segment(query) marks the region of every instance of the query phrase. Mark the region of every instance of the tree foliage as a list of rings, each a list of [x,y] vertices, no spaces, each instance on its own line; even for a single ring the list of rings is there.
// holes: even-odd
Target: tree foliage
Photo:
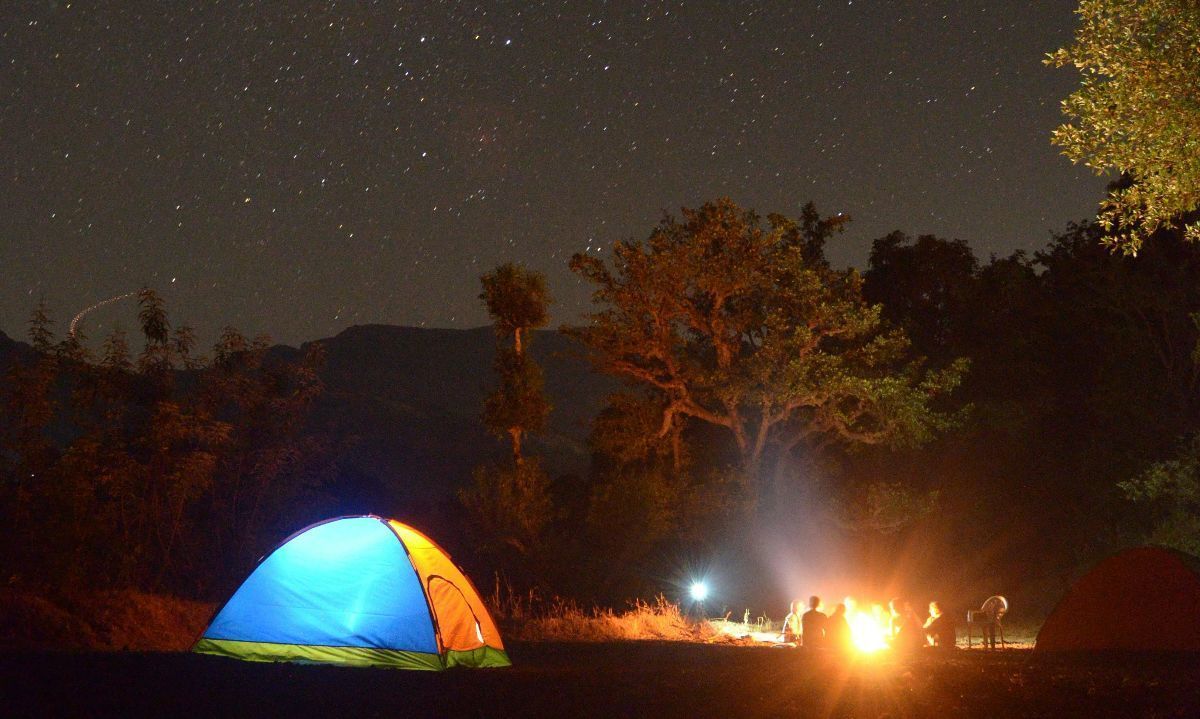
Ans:
[[[854,271],[833,271],[818,253],[826,238],[839,229],[845,218],[818,219],[810,205],[800,223],[775,214],[766,221],[724,199],[682,211],[681,221],[667,216],[645,241],[623,241],[615,245],[611,264],[591,255],[575,255],[571,268],[593,284],[596,309],[587,325],[566,329],[592,349],[597,368],[623,379],[654,397],[661,407],[655,435],[662,438],[693,421],[721,427],[733,441],[743,472],[762,481],[764,459],[803,446],[816,450],[831,444],[921,444],[950,423],[952,417],[936,409],[933,402],[955,388],[964,367],[958,360],[944,369],[927,370],[910,355],[907,336],[881,321],[881,308],[863,301],[861,277]]]
[[[744,474],[701,455],[703,440],[675,430],[663,437],[657,433],[662,421],[663,400],[645,392],[623,392],[614,394],[594,422],[589,441],[594,456],[591,489],[586,512],[586,541],[596,584],[605,590],[645,588],[637,575],[647,558],[681,545],[702,546],[709,535],[729,519],[744,514],[752,488],[745,487]]]
[[[1133,181],[1113,190],[1101,206],[1100,221],[1110,232],[1105,241],[1136,254],[1146,237],[1162,226],[1170,227],[1200,205],[1200,5],[1192,0],[1081,0],[1077,13],[1081,20],[1074,43],[1049,55],[1046,62],[1057,67],[1074,66],[1082,75],[1080,87],[1061,104],[1068,121],[1054,132],[1053,139],[1066,156],[1101,173],[1115,171],[1128,175]],[[1200,222],[1193,218],[1185,229],[1190,240],[1200,239]]]
[[[961,353],[961,334],[968,320],[969,298],[980,267],[969,246],[962,240],[947,241],[931,235],[923,235],[915,239],[897,231],[873,241],[868,270],[864,274],[864,296],[869,302],[882,306],[885,320],[904,329],[919,351],[944,361]]]
[[[139,292],[139,323],[144,345],[135,362],[125,333],[117,329],[104,341],[101,360],[93,361],[77,333],[55,344],[43,307],[34,311],[30,332],[36,350],[29,360],[12,365],[0,400],[0,503],[7,521],[0,531],[0,545],[12,559],[13,579],[34,583],[49,575],[61,583],[79,582],[94,586],[174,587],[194,591],[203,589],[230,564],[244,568],[263,548],[264,534],[275,536],[294,502],[320,474],[322,442],[301,433],[308,410],[323,388],[315,372],[321,361],[319,344],[299,363],[271,362],[265,341],[249,343],[235,330],[227,329],[208,360],[194,353],[195,335],[185,326],[172,329],[163,301],[148,288]]]
[[[837,519],[842,526],[854,532],[893,535],[934,510],[938,506],[939,490],[921,492],[900,482],[877,481],[867,484],[838,505]]]
[[[481,278],[482,290],[479,298],[484,301],[498,336],[504,337],[511,336],[514,350],[519,354],[523,354],[523,338],[527,331],[545,326],[548,320],[548,308],[551,301],[544,275],[514,263],[505,263]]]
[[[1183,231],[1162,229],[1147,238],[1136,257],[1110,251],[1104,243],[1112,234],[1097,223],[1070,224],[1040,251],[995,258],[968,272],[968,263],[944,261],[956,253],[949,240],[909,241],[872,256],[864,291],[873,301],[885,301],[884,315],[908,329],[918,352],[935,357],[946,352],[972,357],[971,370],[958,394],[974,408],[964,430],[915,452],[867,452],[849,471],[846,483],[862,489],[877,481],[903,481],[909,487],[940,490],[937,510],[910,528],[925,547],[941,541],[949,552],[963,546],[988,546],[1001,557],[1021,555],[1022,566],[1003,558],[987,560],[1015,583],[1037,576],[1066,575],[1135,539],[1150,537],[1170,513],[1166,499],[1131,503],[1115,488],[1157,462],[1178,458],[1177,438],[1194,434],[1200,426],[1200,367],[1192,360],[1200,334],[1193,316],[1200,311],[1200,245],[1183,241]],[[920,327],[947,328],[946,339]],[[1021,536],[1009,532],[1018,516]]]
[[[474,470],[472,487],[460,494],[462,503],[474,520],[475,530],[483,539],[488,548],[499,554],[511,552],[524,556],[536,553],[547,527],[555,517],[555,510],[550,497],[548,476],[537,457],[532,457],[519,464],[481,465]]]
[[[1151,532],[1145,537],[1148,542],[1174,548],[1195,555],[1200,555],[1200,436],[1194,436],[1175,458],[1153,464],[1138,476],[1119,484],[1126,498],[1149,508],[1151,515]]]
[[[520,464],[524,458],[522,447],[526,435],[540,431],[544,426],[551,407],[543,392],[544,382],[541,368],[527,352],[518,353],[512,347],[497,347],[494,368],[499,378],[499,387],[486,397],[484,408],[484,423],[491,432],[510,441],[514,462]]]

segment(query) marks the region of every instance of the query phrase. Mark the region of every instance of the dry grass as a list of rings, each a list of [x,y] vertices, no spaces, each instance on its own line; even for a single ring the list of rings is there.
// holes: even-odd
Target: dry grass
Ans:
[[[660,595],[649,601],[635,600],[625,612],[601,607],[584,608],[574,601],[556,597],[544,599],[534,591],[518,595],[497,579],[493,593],[487,599],[493,617],[501,624],[505,638],[526,641],[569,641],[598,642],[628,640],[657,640],[695,642],[708,642],[718,638],[718,634],[707,622],[694,620],[685,616],[678,605]]]
[[[586,641],[597,642],[621,640],[707,641],[716,635],[707,623],[690,620],[681,613],[678,606],[660,595],[650,602],[637,601],[627,610],[619,612],[606,608],[595,607],[585,610],[573,602],[557,599],[536,613],[528,614],[520,619],[504,618],[506,636],[523,641]]]

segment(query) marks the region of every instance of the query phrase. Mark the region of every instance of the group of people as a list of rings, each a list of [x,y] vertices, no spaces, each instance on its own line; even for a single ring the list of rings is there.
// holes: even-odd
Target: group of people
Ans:
[[[875,606],[876,620],[881,626],[886,621],[886,642],[894,649],[913,650],[923,647],[954,649],[956,640],[954,621],[944,613],[938,601],[929,602],[929,616],[922,621],[909,602],[894,597],[889,603],[886,619],[881,607]],[[806,609],[800,600],[793,601],[783,626],[783,641],[807,648],[851,649],[853,645],[852,629],[848,619],[846,603],[838,603],[829,615],[821,611],[821,599],[817,596],[810,596]]]

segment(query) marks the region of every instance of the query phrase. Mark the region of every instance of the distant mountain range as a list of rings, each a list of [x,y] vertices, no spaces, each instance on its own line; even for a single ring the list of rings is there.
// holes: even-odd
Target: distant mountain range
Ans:
[[[330,436],[338,447],[338,476],[332,489],[349,512],[368,505],[376,511],[391,511],[393,504],[436,506],[451,498],[455,489],[469,482],[472,468],[483,461],[504,456],[507,445],[486,432],[481,421],[483,398],[496,385],[492,365],[495,341],[491,327],[463,330],[366,325],[353,327],[320,342],[326,347],[326,363],[321,375],[327,388],[312,417],[312,430]],[[603,406],[606,396],[618,387],[613,379],[592,372],[578,343],[556,331],[535,331],[531,350],[544,369],[547,395],[554,406],[546,433],[530,442],[530,450],[543,456],[551,474],[582,473],[588,466],[587,437],[593,418]],[[29,346],[0,333],[0,368],[16,353],[32,352]],[[271,351],[281,358],[298,358],[308,345],[298,348],[278,346]]]

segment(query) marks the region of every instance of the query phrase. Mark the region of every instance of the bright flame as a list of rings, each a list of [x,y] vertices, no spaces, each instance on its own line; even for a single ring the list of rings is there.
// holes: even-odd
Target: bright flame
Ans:
[[[870,653],[888,648],[888,632],[887,623],[883,617],[882,607],[877,606],[873,608],[879,611],[867,612],[856,609],[848,613],[847,617],[851,630],[851,638],[856,649],[861,652]]]

